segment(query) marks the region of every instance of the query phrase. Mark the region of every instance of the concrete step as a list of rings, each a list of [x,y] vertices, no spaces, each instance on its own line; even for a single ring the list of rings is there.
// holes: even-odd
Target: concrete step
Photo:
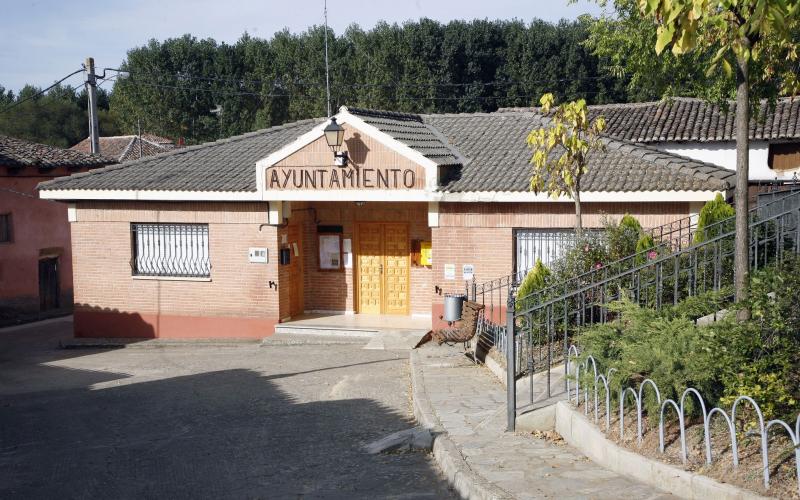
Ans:
[[[308,325],[309,326],[288,324],[279,324],[275,326],[275,334],[282,334],[309,335],[325,335],[367,337],[371,337],[375,335],[380,331],[378,328],[364,327],[342,327],[330,326]]]

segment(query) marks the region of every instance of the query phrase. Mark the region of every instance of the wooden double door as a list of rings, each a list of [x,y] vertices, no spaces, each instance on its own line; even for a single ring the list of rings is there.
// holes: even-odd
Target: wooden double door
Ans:
[[[358,223],[357,228],[357,246],[356,250],[357,266],[357,274],[358,312],[362,314],[409,314],[410,262],[410,249],[408,224],[403,223]]]

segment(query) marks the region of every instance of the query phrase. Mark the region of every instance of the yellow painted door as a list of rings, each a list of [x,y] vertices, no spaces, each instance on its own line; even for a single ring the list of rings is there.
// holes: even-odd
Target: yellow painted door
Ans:
[[[383,225],[384,233],[384,314],[408,314],[409,287],[409,251],[408,228],[407,224],[387,224]]]
[[[357,256],[358,288],[359,307],[358,312],[364,314],[381,314],[382,296],[383,252],[383,227],[379,224],[359,224]]]

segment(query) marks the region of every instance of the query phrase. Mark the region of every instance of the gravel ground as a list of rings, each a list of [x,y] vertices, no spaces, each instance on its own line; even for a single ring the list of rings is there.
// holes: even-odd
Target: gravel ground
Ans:
[[[361,345],[286,345],[188,346],[108,350],[58,349],[58,339],[70,337],[71,321],[57,320],[32,326],[0,331],[0,498],[453,498],[430,455],[417,452],[371,456],[360,449],[363,444],[414,425],[410,412],[407,351],[362,350]]]

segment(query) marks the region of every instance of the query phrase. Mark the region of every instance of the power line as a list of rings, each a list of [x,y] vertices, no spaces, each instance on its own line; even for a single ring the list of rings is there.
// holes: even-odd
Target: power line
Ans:
[[[524,81],[516,80],[503,80],[463,82],[419,82],[411,83],[407,82],[369,83],[333,84],[337,88],[358,88],[381,87],[389,88],[398,87],[451,87],[502,86],[527,85],[541,83],[555,83],[579,81],[617,79],[612,75],[598,75],[592,76],[553,78],[541,78]],[[213,81],[234,83],[241,85],[264,85],[268,84],[274,86],[285,85],[313,87],[324,87],[326,82],[291,81],[285,82],[280,79],[268,80],[257,80],[231,77],[207,76],[197,76],[180,73],[174,73],[146,71],[129,71],[116,68],[104,68],[104,70],[126,73],[130,76],[144,75],[174,78],[178,80]]]
[[[84,71],[84,69],[82,68],[78,70],[73,72],[59,80],[52,85],[40,91],[33,95],[19,101],[17,101],[1,110],[0,109],[0,114],[4,113],[17,106],[23,103],[40,96],[51,89],[55,87],[72,76]]]

